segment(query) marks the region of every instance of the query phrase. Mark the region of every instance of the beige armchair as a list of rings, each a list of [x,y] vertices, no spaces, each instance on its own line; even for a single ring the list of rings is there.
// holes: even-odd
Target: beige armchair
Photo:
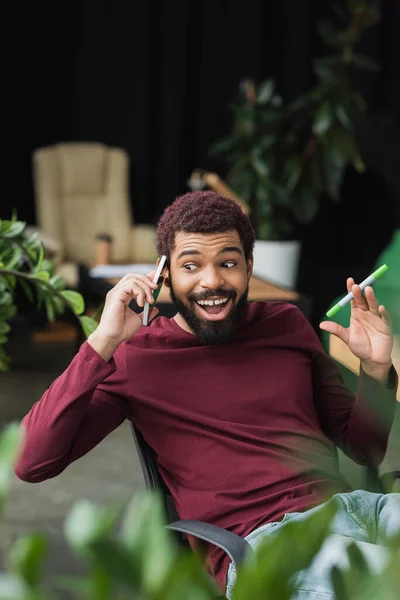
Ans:
[[[33,171],[37,224],[45,246],[53,256],[56,266],[56,270],[66,281],[68,286],[76,287],[78,282],[78,270],[77,263],[81,262],[89,266],[95,265],[95,239],[98,234],[106,234],[112,237],[112,262],[120,264],[125,263],[153,263],[157,258],[155,246],[155,227],[151,225],[133,225],[133,217],[129,196],[129,158],[125,150],[106,146],[100,143],[86,143],[70,142],[37,149],[33,154]]]

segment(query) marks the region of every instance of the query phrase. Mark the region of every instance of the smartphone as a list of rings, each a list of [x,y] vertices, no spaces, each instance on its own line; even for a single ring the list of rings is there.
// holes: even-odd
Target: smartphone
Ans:
[[[153,279],[154,284],[159,282],[158,286],[152,293],[155,302],[151,305],[146,301],[144,305],[143,324],[145,326],[147,326],[151,312],[151,308],[154,307],[156,301],[161,290],[162,285],[164,280],[159,281],[160,277],[165,265],[167,257],[163,255],[160,260],[157,270]]]

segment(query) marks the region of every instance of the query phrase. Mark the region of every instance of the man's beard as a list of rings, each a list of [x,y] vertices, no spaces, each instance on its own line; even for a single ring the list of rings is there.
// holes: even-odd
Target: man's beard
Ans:
[[[203,345],[209,345],[227,342],[233,338],[242,315],[247,304],[248,287],[235,303],[237,294],[223,289],[219,289],[206,292],[203,294],[189,296],[186,302],[176,296],[173,289],[172,279],[170,282],[170,296],[180,314]],[[196,300],[205,300],[215,296],[222,297],[227,297],[232,299],[232,306],[226,318],[220,321],[209,321],[198,316],[194,305]]]

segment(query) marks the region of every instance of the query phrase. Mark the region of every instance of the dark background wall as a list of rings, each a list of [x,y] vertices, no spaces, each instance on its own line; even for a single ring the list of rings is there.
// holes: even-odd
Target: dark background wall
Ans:
[[[64,140],[95,140],[125,148],[131,157],[131,196],[136,222],[154,222],[176,195],[187,191],[186,181],[194,167],[223,170],[208,158],[209,144],[228,131],[230,123],[229,103],[236,98],[239,82],[243,77],[263,78],[273,76],[283,97],[288,100],[306,89],[312,81],[311,58],[322,51],[316,30],[318,16],[329,14],[330,0],[145,0],[72,0],[7,0],[10,48],[6,58],[12,76],[5,95],[9,105],[6,122],[11,125],[8,142],[10,163],[3,173],[3,198],[0,216],[7,217],[15,207],[20,218],[35,224],[35,214],[31,175],[31,153],[37,147]],[[389,177],[381,175],[396,150],[400,153],[396,131],[400,102],[400,3],[396,0],[382,0],[383,20],[365,39],[365,52],[380,61],[382,67],[378,74],[365,73],[356,79],[367,98],[372,113],[367,126],[378,123],[373,133],[364,131],[365,152],[368,156],[370,172],[362,177],[349,173],[341,207],[324,206],[316,223],[302,233],[304,244],[298,285],[307,293],[315,294],[311,272],[316,269],[325,277],[326,268],[339,268],[333,291],[343,287],[343,270],[355,265],[365,275],[364,270],[390,238],[398,217],[399,170],[395,159]],[[388,135],[379,123],[382,119]]]

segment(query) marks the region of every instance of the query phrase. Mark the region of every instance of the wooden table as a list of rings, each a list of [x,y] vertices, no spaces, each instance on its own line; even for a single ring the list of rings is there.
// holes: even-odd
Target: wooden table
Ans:
[[[282,288],[269,282],[254,276],[252,276],[249,285],[249,294],[248,298],[250,301],[265,300],[277,300],[291,302],[295,302],[299,300],[300,296],[298,292]],[[163,285],[158,298],[157,303],[171,303],[169,292],[169,288]],[[120,279],[112,279],[109,280],[114,286]]]
[[[358,375],[360,368],[360,360],[352,353],[344,342],[332,334],[329,334],[329,354],[339,363]],[[400,335],[394,335],[394,346],[392,354],[392,360],[397,372],[400,373]],[[399,388],[396,396],[398,401],[400,401],[400,388]]]

